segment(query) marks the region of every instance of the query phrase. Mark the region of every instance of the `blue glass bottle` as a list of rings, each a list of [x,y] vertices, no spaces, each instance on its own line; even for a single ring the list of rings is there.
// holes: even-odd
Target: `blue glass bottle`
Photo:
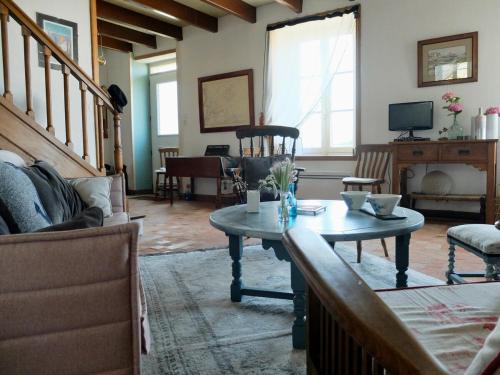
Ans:
[[[294,183],[290,183],[289,186],[289,197],[290,211],[290,215],[289,215],[291,218],[295,218],[297,215],[297,200],[295,194],[295,185]]]

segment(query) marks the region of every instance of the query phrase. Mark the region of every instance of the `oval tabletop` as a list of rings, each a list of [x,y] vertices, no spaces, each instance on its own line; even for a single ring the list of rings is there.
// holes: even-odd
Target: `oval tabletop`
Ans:
[[[419,213],[411,209],[396,207],[394,215],[407,217],[405,219],[391,220],[383,220],[357,210],[349,211],[343,201],[337,200],[302,200],[297,204],[318,204],[326,206],[326,211],[313,215],[298,215],[285,224],[278,220],[278,202],[261,202],[259,213],[246,213],[246,205],[239,205],[222,208],[211,213],[210,218],[211,225],[229,235],[238,235],[269,240],[281,240],[284,232],[288,229],[295,226],[303,226],[320,234],[329,242],[366,240],[404,235],[419,229],[424,225],[424,217]]]

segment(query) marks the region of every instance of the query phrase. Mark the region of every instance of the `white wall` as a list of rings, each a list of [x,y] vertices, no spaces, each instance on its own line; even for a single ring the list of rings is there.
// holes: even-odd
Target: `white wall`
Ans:
[[[499,77],[500,55],[496,47],[497,38],[500,33],[498,18],[500,3],[496,0],[483,0],[479,6],[478,2],[467,0],[369,0],[361,0],[361,50],[362,72],[361,131],[363,143],[385,143],[395,138],[396,134],[388,131],[387,107],[389,103],[419,100],[434,100],[436,109],[434,130],[418,133],[436,139],[439,129],[450,124],[451,119],[441,109],[441,96],[445,91],[452,90],[462,97],[465,105],[464,113],[460,116],[463,125],[468,131],[471,115],[475,114],[479,106],[500,105]],[[198,77],[248,68],[254,69],[255,112],[257,116],[261,109],[265,28],[267,24],[298,17],[286,8],[275,3],[258,8],[257,24],[250,24],[233,16],[226,16],[219,19],[219,32],[214,34],[192,27],[184,27],[184,40],[178,43],[178,54],[180,97],[181,151],[187,155],[201,155],[207,144],[230,144],[232,153],[237,155],[237,144],[233,132],[205,134],[200,134],[199,127],[197,84]],[[461,33],[479,30],[479,82],[474,83],[426,88],[417,88],[417,40]],[[469,167],[455,167],[449,170],[456,183],[456,192],[483,192],[485,176]],[[354,4],[343,0],[305,0],[302,16]],[[353,163],[339,162],[299,162],[311,171],[327,170],[341,173],[351,171]],[[331,186],[331,197],[337,196],[339,183],[321,181],[323,189],[302,189],[302,195],[313,197]],[[410,181],[410,188],[417,190],[424,167],[416,169],[417,177]],[[199,193],[214,193],[215,187],[211,184],[198,184]]]
[[[112,84],[118,85],[127,97],[129,104],[124,107],[124,111],[121,115],[121,123],[122,145],[124,163],[127,167],[129,186],[130,189],[135,189],[133,150],[132,118],[130,101],[131,99],[131,59],[130,54],[106,49],[104,49],[104,53],[107,63],[100,66],[100,76],[101,84],[108,87]],[[110,120],[108,127],[110,136],[105,142],[105,162],[114,166],[114,158],[113,154],[114,150],[113,125],[111,115],[108,115]]]
[[[91,55],[90,10],[89,0],[74,0],[70,1],[58,0],[49,1],[41,0],[15,0],[22,10],[35,21],[37,12],[64,19],[78,24],[78,50],[79,64],[88,75],[92,78]],[[24,110],[26,106],[25,91],[23,43],[20,28],[17,23],[11,19],[9,25],[10,61],[11,77],[11,87],[15,104]],[[44,69],[38,66],[38,47],[36,42],[31,38],[31,67],[33,102],[36,120],[45,127],[46,123],[46,113]],[[60,70],[51,70],[52,98],[52,106],[53,120],[57,138],[65,142],[65,131],[63,85],[62,74]],[[71,127],[74,149],[79,155],[83,155],[80,94],[77,81],[71,77],[70,81],[71,109]],[[95,140],[92,101],[89,94],[87,100],[87,109],[89,152],[92,162],[95,166]],[[3,93],[3,80],[1,80],[0,89]]]

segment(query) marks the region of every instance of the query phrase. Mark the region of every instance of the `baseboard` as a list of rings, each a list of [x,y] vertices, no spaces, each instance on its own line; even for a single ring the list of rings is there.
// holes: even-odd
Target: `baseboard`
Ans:
[[[142,189],[140,190],[129,190],[127,194],[128,195],[140,195],[149,194],[153,194],[153,190],[151,189]]]

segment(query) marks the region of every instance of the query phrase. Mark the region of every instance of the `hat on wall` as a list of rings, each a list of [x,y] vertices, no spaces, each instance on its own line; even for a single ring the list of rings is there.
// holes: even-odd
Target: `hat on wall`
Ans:
[[[123,113],[123,107],[125,107],[128,103],[126,95],[123,92],[117,85],[113,84],[111,85],[110,85],[108,89],[108,93],[110,94],[112,103],[115,108],[119,113]]]

